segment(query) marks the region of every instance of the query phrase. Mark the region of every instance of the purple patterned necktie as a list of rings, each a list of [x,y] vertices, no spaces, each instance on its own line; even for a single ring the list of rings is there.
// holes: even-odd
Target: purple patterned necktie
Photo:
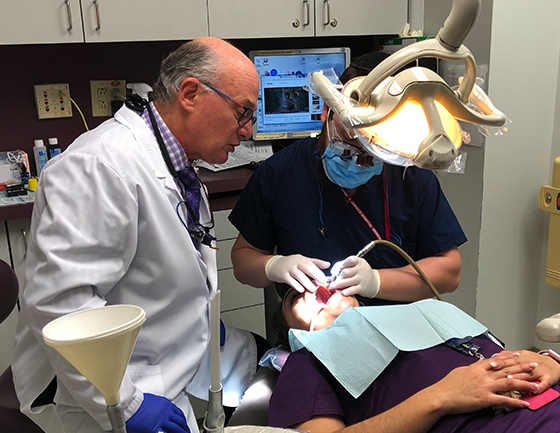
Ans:
[[[193,167],[191,166],[187,166],[177,172],[180,180],[184,187],[185,191],[185,198],[193,209],[196,216],[196,221],[193,221],[189,212],[188,215],[187,225],[190,226],[195,222],[198,222],[201,196],[200,187],[201,189],[200,181]]]

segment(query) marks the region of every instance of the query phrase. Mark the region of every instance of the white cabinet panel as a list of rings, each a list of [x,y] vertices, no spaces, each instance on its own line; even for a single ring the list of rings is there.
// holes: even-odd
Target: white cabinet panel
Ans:
[[[158,0],[158,2],[133,0],[82,0],[84,30],[86,42],[148,41],[153,40],[175,40],[190,39],[208,35],[206,0]]]
[[[341,36],[387,34],[396,34],[403,28],[407,21],[408,0],[286,0],[282,1],[264,0],[208,0],[210,35],[226,38],[289,37],[318,36]],[[228,13],[222,13],[227,7]]]
[[[241,329],[245,329],[261,336],[266,336],[264,310],[262,306],[255,306],[242,309],[225,312],[220,315],[225,324],[229,326]]]
[[[271,37],[295,37],[314,36],[314,15],[313,0],[208,0],[209,24],[210,35],[229,39],[242,38]]]
[[[27,252],[27,240],[29,233],[31,220],[27,218],[23,219],[12,220],[8,221],[11,251],[14,263],[13,263],[20,285],[20,289],[24,284],[24,279],[25,263]]]
[[[407,22],[408,0],[215,0],[161,0],[157,2],[143,0],[19,0],[15,2],[4,2],[0,16],[0,44],[26,44],[45,43],[186,40],[208,35],[231,39],[269,37],[273,38],[296,37],[367,35],[380,34],[397,34]]]
[[[344,35],[349,36],[383,34],[398,34],[407,22],[407,16],[408,4],[407,0],[315,0],[316,36],[337,36]]]
[[[230,210],[214,212],[215,232],[218,239],[216,246],[219,248],[217,252],[218,287],[221,291],[221,310],[222,318],[227,325],[242,329],[247,329],[262,336],[266,336],[265,325],[264,293],[263,289],[254,288],[240,283],[234,277],[231,259],[231,250],[238,233],[234,226],[227,220]]]
[[[228,269],[233,267],[231,259],[231,249],[235,241],[234,239],[230,239],[226,240],[218,240],[216,243],[217,248],[219,248],[217,252],[217,266],[218,270]]]
[[[15,331],[17,322],[17,311],[15,311],[2,323],[0,325],[0,374],[9,366],[12,360]],[[10,264],[10,260],[5,226],[5,222],[0,222],[0,259],[9,264]]]
[[[235,239],[238,233],[236,228],[229,222],[228,217],[231,211],[229,210],[220,211],[214,212],[215,231],[216,237],[220,240],[231,239]]]
[[[4,1],[0,15],[0,44],[64,43],[83,42],[82,22],[80,8],[80,0],[18,0],[13,2]]]
[[[260,305],[264,305],[264,296],[263,289],[255,288],[239,283],[235,278],[233,274],[233,269],[226,269],[218,272],[219,287],[221,291],[221,311],[230,311],[228,310],[243,308],[247,306]]]
[[[88,42],[151,41],[156,40],[184,40],[208,35],[208,24],[206,0],[161,0],[157,2],[141,0],[18,0],[13,2],[4,2],[0,16],[0,44],[26,44],[49,43]]]

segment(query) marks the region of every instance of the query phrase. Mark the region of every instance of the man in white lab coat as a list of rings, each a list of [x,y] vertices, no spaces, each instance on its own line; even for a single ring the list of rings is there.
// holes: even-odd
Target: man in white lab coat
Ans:
[[[43,343],[41,330],[48,322],[67,313],[108,304],[136,304],[146,311],[147,317],[138,337],[120,392],[128,432],[197,432],[198,428],[186,392],[205,398],[210,383],[209,364],[209,299],[217,290],[216,256],[212,244],[212,219],[204,189],[200,199],[184,180],[183,171],[200,187],[198,177],[189,170],[193,161],[201,159],[211,163],[223,163],[241,140],[249,139],[258,92],[258,76],[250,60],[241,52],[223,40],[206,37],[182,45],[163,61],[150,105],[130,103],[97,128],[80,136],[67,150],[48,164],[42,172],[34,206],[21,311],[13,368],[15,386],[24,413],[31,414],[44,409],[40,395],[57,376],[56,411],[67,433],[100,432],[111,429],[102,395],[55,351]],[[231,385],[241,388],[250,381],[256,368],[256,344],[250,333],[229,328],[221,355],[224,389]],[[235,398],[225,405],[237,405]]]

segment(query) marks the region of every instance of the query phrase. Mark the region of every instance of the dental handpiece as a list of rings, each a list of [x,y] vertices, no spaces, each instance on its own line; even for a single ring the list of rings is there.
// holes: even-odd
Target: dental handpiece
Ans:
[[[359,258],[363,258],[375,245],[377,240],[373,240],[361,249],[356,255]],[[339,276],[343,269],[341,268],[335,275],[331,275],[327,280],[327,287],[333,282],[335,281],[338,276]]]

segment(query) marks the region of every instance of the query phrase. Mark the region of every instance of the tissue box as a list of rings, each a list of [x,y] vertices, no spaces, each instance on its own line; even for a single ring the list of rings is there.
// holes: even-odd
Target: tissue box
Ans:
[[[0,152],[0,186],[3,190],[8,184],[26,183],[30,174],[29,165],[29,161],[27,153],[21,150],[10,151]]]

